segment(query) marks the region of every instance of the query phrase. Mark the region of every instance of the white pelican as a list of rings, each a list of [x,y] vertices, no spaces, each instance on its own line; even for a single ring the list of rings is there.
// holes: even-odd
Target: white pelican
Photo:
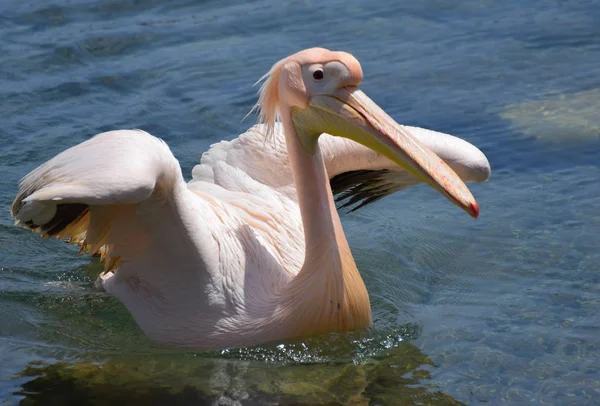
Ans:
[[[11,211],[16,223],[47,236],[67,239],[81,246],[81,251],[102,254],[106,269],[97,281],[107,292],[119,298],[149,338],[166,346],[200,349],[250,345],[275,340],[370,327],[372,322],[369,298],[346,241],[332,195],[330,177],[338,190],[345,190],[358,201],[374,199],[423,180],[476,218],[479,206],[461,179],[431,148],[450,163],[466,181],[484,181],[489,174],[489,164],[481,151],[464,141],[448,135],[400,126],[357,88],[363,77],[359,62],[351,54],[316,48],[290,55],[273,66],[261,88],[258,105],[263,123],[234,141],[213,146],[194,169],[192,180],[186,185],[178,162],[164,142],[138,129],[102,133],[57,155],[23,178]]]

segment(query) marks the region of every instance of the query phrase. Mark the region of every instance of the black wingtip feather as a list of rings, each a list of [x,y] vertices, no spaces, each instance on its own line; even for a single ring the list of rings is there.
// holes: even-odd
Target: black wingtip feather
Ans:
[[[46,224],[39,226],[43,233],[49,236],[55,236],[65,229],[67,226],[83,217],[89,211],[88,205],[79,203],[71,203],[69,204],[58,204],[56,213],[52,219]]]
[[[347,172],[337,175],[330,180],[331,189],[334,195],[338,210],[349,208],[348,213],[353,212],[369,204],[373,203],[394,192],[395,191],[392,185],[385,181],[385,176],[391,171],[383,169],[384,170],[360,170]]]

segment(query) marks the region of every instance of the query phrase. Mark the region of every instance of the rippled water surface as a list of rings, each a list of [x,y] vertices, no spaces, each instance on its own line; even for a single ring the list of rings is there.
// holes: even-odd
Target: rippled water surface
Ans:
[[[332,0],[325,2],[146,0],[4,0],[0,2],[0,228],[0,397],[6,404],[229,404],[536,404],[581,405],[600,404],[600,167],[600,1],[386,1],[370,2]],[[253,117],[241,120],[255,102],[254,82],[279,58],[311,45],[351,51],[362,63],[365,74],[363,89],[399,122],[440,130],[465,138],[485,151],[494,170],[491,181],[471,186],[482,210],[476,222],[424,186],[405,191],[342,218],[353,251],[370,293],[376,322],[372,334],[345,335],[213,353],[180,353],[157,348],[147,340],[118,301],[92,288],[101,266],[96,260],[76,256],[76,248],[57,241],[46,241],[13,226],[8,211],[20,177],[55,154],[102,131],[117,128],[142,128],[168,141],[187,174],[212,142],[234,137],[252,124]]]

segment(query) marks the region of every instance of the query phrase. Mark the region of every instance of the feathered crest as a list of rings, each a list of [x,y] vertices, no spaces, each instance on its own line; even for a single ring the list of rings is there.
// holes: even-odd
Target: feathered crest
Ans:
[[[253,85],[263,82],[258,92],[259,97],[257,102],[248,114],[258,111],[258,124],[264,124],[266,128],[265,133],[265,141],[271,139],[274,143],[275,124],[280,118],[278,107],[279,97],[279,82],[282,66],[286,60],[282,60],[277,63]]]

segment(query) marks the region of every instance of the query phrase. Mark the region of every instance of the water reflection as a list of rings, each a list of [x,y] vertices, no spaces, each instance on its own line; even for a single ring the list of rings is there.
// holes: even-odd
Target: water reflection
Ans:
[[[172,404],[183,405],[213,404],[226,405],[292,405],[332,405],[405,404],[458,405],[463,404],[440,392],[429,381],[432,361],[411,344],[403,342],[377,356],[357,362],[335,361],[320,363],[297,363],[283,364],[223,357],[218,358],[191,354],[156,356],[118,356],[101,363],[87,362],[46,364],[41,362],[31,362],[17,377],[26,380],[14,395],[21,396],[20,405],[92,405],[101,404],[156,405]]]

